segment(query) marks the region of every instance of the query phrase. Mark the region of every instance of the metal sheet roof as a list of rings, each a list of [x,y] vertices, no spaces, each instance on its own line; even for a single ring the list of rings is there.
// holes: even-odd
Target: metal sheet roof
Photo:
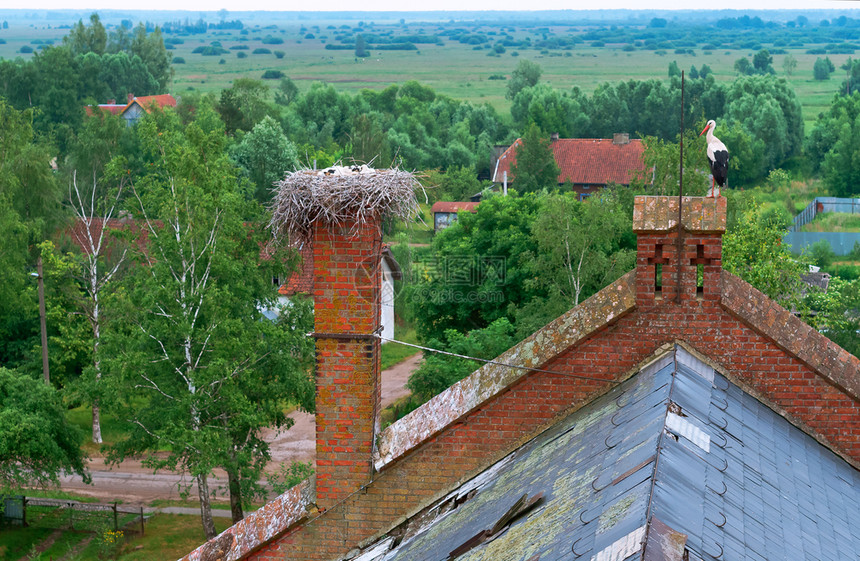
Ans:
[[[860,519],[860,472],[681,347],[677,347],[623,383],[554,426],[371,545],[355,558],[362,561],[517,560],[527,561],[569,559],[616,561],[641,557],[649,526],[646,522],[658,519],[676,540],[685,536],[691,560],[855,559],[860,548],[860,535],[851,529]],[[670,555],[653,557],[652,540],[648,540],[649,558],[668,559]]]

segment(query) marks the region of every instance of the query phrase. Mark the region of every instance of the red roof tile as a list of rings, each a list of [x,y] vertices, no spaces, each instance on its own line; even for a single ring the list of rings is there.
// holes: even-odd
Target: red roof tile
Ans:
[[[440,201],[433,204],[430,212],[435,213],[439,212],[444,213],[455,213],[461,210],[472,212],[476,212],[476,208],[479,204],[479,202],[454,202]]]
[[[314,284],[314,269],[313,248],[310,243],[305,243],[299,251],[301,260],[298,271],[292,274],[288,281],[279,288],[278,293],[283,296],[292,296],[298,293],[303,293],[308,294],[312,292]]]
[[[114,115],[121,115],[135,103],[141,106],[147,113],[154,106],[160,108],[168,106],[173,107],[177,106],[177,100],[170,94],[161,94],[158,95],[135,97],[126,104],[100,104],[95,106],[101,111],[110,113]],[[85,107],[87,116],[93,116],[93,106]]]
[[[566,182],[594,185],[612,183],[629,184],[635,173],[645,169],[642,157],[644,147],[641,140],[631,140],[625,144],[616,144],[610,139],[559,139],[551,143],[554,156],[560,171],[558,178],[559,185]],[[500,157],[493,181],[497,183],[503,180],[506,171],[509,183],[514,180],[512,169],[515,162],[517,149],[523,143],[520,137]]]
[[[163,94],[159,95],[135,97],[126,107],[129,107],[136,101],[148,112],[151,107],[155,106],[161,108],[168,106],[173,107],[177,106],[177,100],[170,94]]]

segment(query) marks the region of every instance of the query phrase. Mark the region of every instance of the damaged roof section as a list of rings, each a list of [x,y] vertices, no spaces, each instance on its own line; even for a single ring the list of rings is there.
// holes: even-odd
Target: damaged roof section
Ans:
[[[352,561],[451,560],[497,560],[545,561],[567,559],[624,561],[631,558],[661,560],[688,559],[846,559],[860,551],[860,537],[850,530],[851,521],[860,520],[860,475],[853,467],[679,345],[600,398],[587,405],[367,547]]]

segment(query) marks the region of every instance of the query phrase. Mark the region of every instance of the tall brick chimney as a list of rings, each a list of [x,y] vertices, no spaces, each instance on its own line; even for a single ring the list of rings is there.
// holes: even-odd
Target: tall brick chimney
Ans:
[[[380,404],[380,367],[379,358],[380,340],[375,336],[380,324],[380,295],[381,279],[380,260],[382,236],[381,220],[377,218],[360,224],[348,224],[337,226],[322,222],[313,223],[314,281],[314,307],[316,350],[316,489],[317,505],[321,508],[329,508],[371,480],[374,439],[378,428]]]
[[[658,196],[638,196],[635,200],[633,218],[633,229],[637,234],[637,306],[644,308],[675,301],[678,289],[678,197]],[[719,302],[720,294],[720,277],[722,253],[722,237],[726,227],[726,198],[684,197],[682,207],[682,237],[680,267],[680,303],[692,300]]]

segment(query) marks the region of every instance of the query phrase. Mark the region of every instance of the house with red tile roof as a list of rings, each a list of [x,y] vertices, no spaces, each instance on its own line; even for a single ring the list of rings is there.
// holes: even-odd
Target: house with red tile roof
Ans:
[[[570,183],[574,191],[585,197],[610,184],[629,185],[632,179],[646,170],[643,160],[644,145],[641,140],[635,139],[631,140],[627,133],[618,133],[611,139],[562,139],[553,134],[550,145],[557,165],[560,171],[558,178],[558,185]],[[507,184],[515,184],[516,179],[513,173],[517,152],[524,141],[519,137],[497,160],[492,181],[498,185]]]
[[[475,213],[479,202],[460,201],[455,202],[445,201],[438,201],[432,205],[431,210],[433,217],[434,227],[434,231],[437,232],[446,228],[456,220],[458,211],[463,211]]]
[[[726,229],[726,198],[641,196],[634,201],[633,229],[637,236],[636,268],[394,423],[381,427],[378,323],[379,281],[362,267],[381,242],[381,220],[349,228],[314,222],[316,378],[316,452],[314,477],[287,491],[184,557],[182,561],[293,560],[405,561],[415,559],[545,561],[552,559],[617,560],[847,559],[860,551],[860,539],[854,526],[860,511],[860,361],[737,276],[722,269],[722,236]]]
[[[136,123],[145,113],[149,113],[154,108],[161,109],[165,107],[175,107],[177,104],[177,99],[170,94],[165,94],[137,97],[133,94],[129,92],[126,104],[117,104],[115,100],[109,100],[107,104],[101,104],[94,106],[85,107],[87,116],[93,115],[95,110],[120,116],[124,118],[129,126]]]

